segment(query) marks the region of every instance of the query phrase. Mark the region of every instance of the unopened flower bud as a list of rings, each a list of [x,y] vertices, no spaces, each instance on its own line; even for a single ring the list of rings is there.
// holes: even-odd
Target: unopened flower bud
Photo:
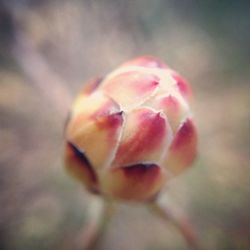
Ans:
[[[83,89],[74,102],[65,131],[66,146],[65,151],[65,164],[68,170],[81,180],[90,191],[117,199],[127,200],[144,201],[152,199],[170,179],[180,174],[191,165],[196,155],[197,139],[196,129],[193,123],[189,102],[191,95],[191,88],[183,78],[161,61],[153,57],[145,56],[130,61],[120,66],[102,79],[95,79],[86,83]]]

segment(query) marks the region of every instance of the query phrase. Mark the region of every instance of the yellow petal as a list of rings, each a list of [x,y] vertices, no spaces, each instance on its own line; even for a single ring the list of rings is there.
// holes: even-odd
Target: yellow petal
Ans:
[[[109,165],[114,156],[114,152],[116,151],[120,137],[123,120],[123,116],[122,112],[115,113],[104,115],[98,115],[92,118],[83,120],[81,124],[73,130],[70,131],[67,135],[68,140],[75,144],[81,151],[85,153],[91,164],[95,169],[99,169],[107,165]]]
[[[100,92],[95,92],[95,93],[87,97],[80,98],[77,102],[77,103],[73,108],[71,114],[71,116],[66,129],[66,136],[69,135],[73,136],[75,134],[79,133],[80,130],[81,132],[82,126],[86,126],[87,123],[92,121],[97,118],[95,117],[108,115],[110,114],[120,112],[120,108],[118,104],[116,103],[111,99],[107,97]]]
[[[93,78],[95,79],[91,79],[85,83],[82,89],[75,99],[72,106],[72,110],[74,114],[78,113],[78,109],[80,112],[81,110],[82,105],[84,105],[84,100],[92,94],[97,88],[102,80],[102,78]]]

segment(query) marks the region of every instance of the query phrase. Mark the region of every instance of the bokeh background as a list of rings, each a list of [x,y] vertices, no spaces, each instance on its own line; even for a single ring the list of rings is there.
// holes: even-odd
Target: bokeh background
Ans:
[[[185,76],[194,89],[193,109],[200,136],[199,156],[194,167],[168,184],[163,196],[170,200],[188,216],[197,229],[203,249],[250,249],[250,154],[249,149],[250,119],[249,115],[250,101],[250,31],[250,2],[225,0],[191,1],[137,0],[124,1],[38,0],[1,0],[0,5],[0,250],[20,250],[37,249],[41,250],[60,249],[67,250],[81,249],[83,229],[98,211],[98,200],[90,196],[83,190],[81,185],[66,175],[63,168],[62,158],[63,142],[63,126],[72,97],[82,86],[86,80],[96,75],[102,76],[124,61],[139,55],[150,54],[158,57]],[[153,215],[142,206],[121,204],[118,208],[104,236],[99,248],[110,250],[189,249],[180,234],[171,224],[167,225]]]

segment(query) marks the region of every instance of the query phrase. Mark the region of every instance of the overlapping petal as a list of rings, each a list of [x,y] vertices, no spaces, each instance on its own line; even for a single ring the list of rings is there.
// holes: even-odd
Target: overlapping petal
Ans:
[[[116,150],[119,138],[120,138],[121,130],[123,123],[123,114],[120,110],[118,105],[113,101],[103,95],[93,95],[86,99],[86,103],[82,106],[81,111],[78,115],[73,117],[69,122],[66,131],[66,136],[67,140],[73,143],[81,150],[85,152],[94,168],[99,168],[103,166],[109,162],[113,156],[115,150]]]
[[[159,85],[159,79],[156,75],[145,72],[133,71],[128,71],[114,76],[110,78],[103,82],[101,86],[102,91],[107,95],[113,98],[116,102],[120,104],[122,109],[127,110],[138,106],[144,102],[148,99],[154,94],[157,89]]]
[[[196,156],[197,152],[197,134],[196,129],[191,119],[189,117],[180,127],[177,132],[175,137],[169,149],[169,151],[166,157],[162,163],[162,167],[163,166],[169,170],[173,175],[177,175],[181,173],[182,171],[190,166]]]
[[[74,102],[65,130],[66,143],[65,152],[65,162],[67,169],[85,183],[86,187],[93,192],[101,193],[116,199],[144,201],[152,200],[162,188],[168,179],[179,174],[191,165],[196,155],[197,147],[197,133],[190,114],[189,101],[192,93],[189,85],[181,76],[158,59],[148,56],[136,58],[120,66],[102,79],[98,78],[90,81],[86,84]]]
[[[84,153],[80,150],[73,144],[69,142],[66,142],[65,149],[64,160],[66,169],[68,170],[70,174],[79,179],[87,188],[88,189],[93,192],[98,192],[98,182],[96,174],[90,163]]]
[[[171,137],[171,132],[168,125],[167,119],[164,114],[160,112],[156,112],[151,109],[147,108],[140,108],[127,113],[125,125],[124,125],[122,137],[113,163],[113,167],[117,167],[124,166],[133,165],[137,163],[143,163],[152,162],[157,163],[165,152]]]
[[[165,169],[161,168],[157,165],[152,163],[146,164],[139,164],[123,167],[112,169],[103,173],[101,177],[101,187],[104,193],[105,194],[115,198],[120,199],[142,201],[150,200],[158,193],[165,183],[168,177],[166,173]]]
[[[164,94],[162,95],[158,95],[152,99],[148,104],[156,110],[160,110],[163,111],[167,118],[171,128],[173,131],[175,133],[179,126],[181,121],[185,118],[186,118],[189,113],[189,108],[187,104],[183,101],[181,103],[178,98],[174,95],[168,95]]]
[[[192,96],[192,92],[191,88],[186,80],[182,77],[176,72],[172,70],[170,70],[170,73],[171,75],[174,79],[175,80],[180,92],[182,95],[186,100],[190,100]]]
[[[81,130],[76,133],[72,133],[73,136],[69,135],[69,140],[73,142],[80,149],[85,152],[94,168],[98,169],[110,163],[114,155],[114,153],[117,147],[121,132],[123,121],[123,115],[121,111],[117,113],[109,114],[110,115],[99,116],[85,124],[81,125]]]
[[[86,126],[87,123],[91,122],[98,117],[108,115],[114,113],[116,113],[120,111],[120,109],[119,105],[110,98],[104,95],[104,94],[100,92],[96,92],[88,97],[84,96],[83,98],[79,97],[77,102],[78,103],[73,106],[72,111],[71,117],[67,127],[66,134],[70,134],[72,136],[81,132],[83,126]]]

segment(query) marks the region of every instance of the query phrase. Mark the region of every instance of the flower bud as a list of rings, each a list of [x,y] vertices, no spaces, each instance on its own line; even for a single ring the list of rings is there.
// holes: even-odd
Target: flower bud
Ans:
[[[190,86],[182,77],[158,59],[148,56],[144,56],[132,60],[120,66],[102,79],[94,79],[86,83],[73,104],[70,116],[67,122],[65,132],[65,167],[84,184],[88,190],[110,197],[123,200],[146,201],[152,199],[170,179],[180,174],[191,165],[196,155],[197,141],[197,133],[193,122],[189,105],[189,101],[192,94]]]

